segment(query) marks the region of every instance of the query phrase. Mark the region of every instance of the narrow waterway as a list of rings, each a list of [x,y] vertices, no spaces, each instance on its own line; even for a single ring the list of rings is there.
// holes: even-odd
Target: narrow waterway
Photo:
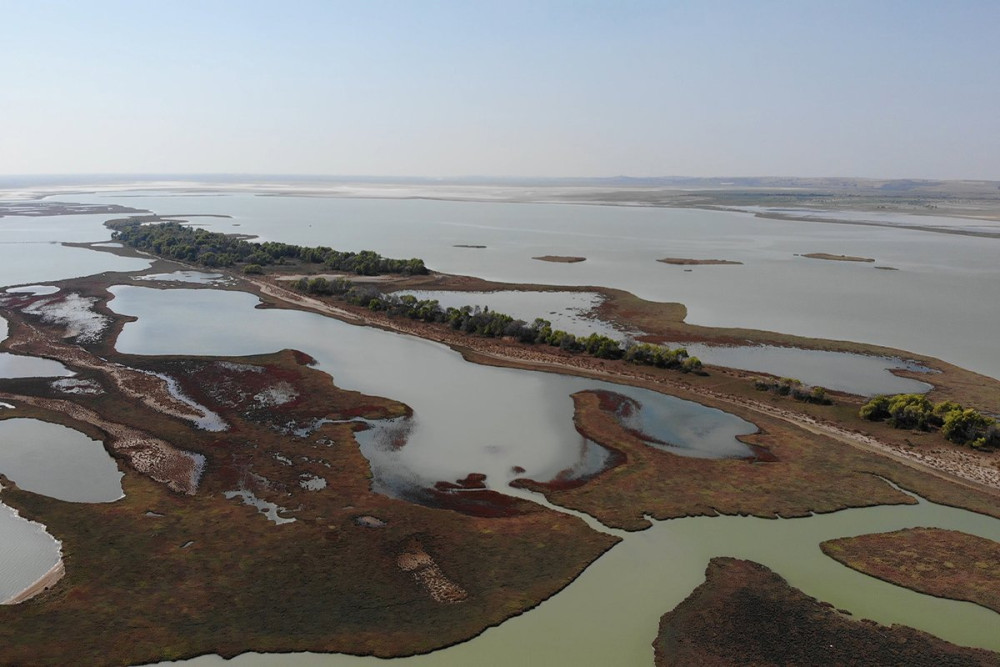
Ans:
[[[817,546],[827,539],[922,526],[949,528],[1000,541],[1000,520],[923,501],[916,505],[855,509],[800,519],[770,520],[747,517],[688,518],[659,522],[646,531],[625,535],[625,540],[599,559],[566,589],[537,607],[465,643],[423,656],[391,660],[392,664],[434,667],[517,667],[525,665],[568,666],[653,665],[653,644],[660,616],[680,603],[704,578],[705,567],[713,556],[730,556],[754,560],[774,570],[804,592],[853,613],[856,618],[869,618],[884,624],[898,623],[921,629],[958,644],[1000,650],[1000,615],[973,604],[930,597],[862,575],[825,556]],[[358,667],[385,664],[383,660],[335,654],[304,653],[275,655],[249,653],[227,662],[213,654],[181,663],[189,665],[233,664],[242,667],[259,667],[276,665]]]

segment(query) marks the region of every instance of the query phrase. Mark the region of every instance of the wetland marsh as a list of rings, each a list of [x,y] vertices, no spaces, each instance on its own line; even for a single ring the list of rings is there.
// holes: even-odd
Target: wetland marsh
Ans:
[[[971,604],[933,598],[860,574],[821,554],[823,540],[931,525],[1000,542],[1000,519],[912,497],[874,474],[961,504],[962,490],[818,432],[811,435],[774,413],[720,403],[714,376],[693,381],[655,371],[629,385],[612,383],[617,366],[567,375],[556,356],[549,373],[468,362],[476,356],[424,338],[325,317],[319,307],[239,291],[216,275],[165,264],[135,276],[152,263],[107,244],[86,261],[44,278],[29,270],[9,285],[69,279],[90,268],[127,272],[83,283],[75,305],[108,320],[87,348],[165,380],[171,395],[220,427],[211,431],[158,415],[147,426],[207,455],[203,485],[182,515],[178,498],[125,467],[125,500],[109,492],[84,502],[109,505],[73,511],[30,497],[47,483],[71,489],[56,473],[42,472],[41,487],[0,456],[0,471],[18,485],[14,499],[60,527],[53,536],[0,505],[0,521],[17,552],[0,552],[0,568],[14,595],[60,560],[57,539],[96,546],[67,522],[78,511],[106,517],[108,530],[129,526],[140,507],[164,519],[160,531],[207,571],[217,567],[198,555],[227,543],[222,534],[175,532],[224,515],[253,525],[250,539],[267,542],[285,534],[332,541],[352,555],[364,539],[389,560],[379,576],[397,575],[395,549],[442,581],[471,590],[472,608],[490,619],[484,626],[422,641],[415,664],[651,664],[659,616],[677,605],[700,583],[712,556],[747,557],[772,569],[807,594],[880,624],[904,623],[958,644],[1000,650],[993,632],[997,614]],[[190,209],[234,218],[192,218],[209,229],[260,234],[263,239],[373,248],[389,256],[423,256],[433,268],[509,282],[624,287],[661,300],[686,302],[691,320],[805,332],[832,322],[861,341],[903,347],[911,306],[901,285],[851,305],[850,318],[828,313],[813,322],[815,301],[873,279],[857,277],[850,262],[795,262],[792,247],[824,243],[843,253],[882,243],[876,254],[946,298],[958,289],[982,290],[1000,275],[978,244],[946,236],[963,261],[941,260],[933,273],[919,259],[926,250],[914,230],[866,230],[757,219],[735,213],[558,205],[261,197],[231,194],[210,198],[140,192],[133,200],[162,213]],[[844,392],[918,391],[930,385],[886,370],[922,371],[902,358],[785,348],[713,348],[685,343],[708,363],[789,376]],[[518,545],[527,559],[531,531],[544,523],[587,546],[578,563],[540,563],[546,581],[524,583],[530,594],[498,598],[490,577],[462,560],[472,555],[451,541],[467,529],[486,545]],[[421,292],[421,298],[462,299],[528,319],[531,314],[621,337],[621,331],[591,316],[596,293],[580,292]],[[72,448],[82,433],[21,418],[25,407],[13,392],[2,399],[0,439]],[[993,349],[993,342],[967,335],[943,345],[947,324],[940,322],[908,334],[921,354],[939,353],[952,362]],[[648,441],[642,446],[605,424],[593,440],[578,395],[611,392],[630,408],[618,425]],[[289,655],[246,654],[236,664],[371,664],[376,658],[300,653]],[[398,655],[411,626],[403,622],[383,638],[342,637],[346,651]],[[644,506],[642,480],[678,473],[675,509]],[[667,255],[737,257],[743,267],[695,266],[691,275],[655,263]],[[820,494],[796,504],[757,480],[780,485],[781,471],[791,471]],[[16,314],[18,336],[29,325],[49,334],[73,322],[42,319],[30,304]],[[109,562],[76,553],[64,591],[101,590],[75,563]],[[330,417],[318,406],[324,391],[347,391],[356,411]],[[227,642],[220,652],[287,649],[264,631],[260,641]],[[286,383],[235,393],[240,382],[261,383],[247,368],[266,366]],[[123,416],[121,398],[69,394],[69,399]],[[945,308],[982,325],[996,324],[997,313],[950,302]],[[569,268],[531,259],[563,249],[589,259]],[[38,379],[7,378],[30,397],[58,392]],[[66,219],[32,218],[37,237],[58,237]],[[782,277],[771,294],[746,292],[754,281],[741,273]],[[332,451],[346,437],[361,444],[360,455],[341,465]],[[83,215],[80,229],[66,236],[77,241],[108,239]],[[678,517],[634,533],[606,526],[640,527],[650,510]],[[29,609],[43,619],[47,604],[73,604],[61,593],[42,595]],[[324,643],[303,622],[303,639],[290,645],[299,651]],[[839,457],[850,462],[840,494],[830,472]],[[974,370],[996,378],[1000,371],[988,355]],[[776,456],[751,463],[749,440]],[[461,239],[488,246],[472,253],[449,247]],[[35,291],[25,298],[55,303],[67,297]],[[891,296],[899,307],[889,319],[877,307]],[[536,484],[563,480],[577,486],[544,491]],[[317,554],[303,543],[301,556],[312,570]],[[420,599],[444,620],[462,617]],[[502,599],[509,609],[480,609],[484,601]],[[173,657],[212,650],[197,642]],[[79,200],[105,203],[115,195],[93,194]],[[263,449],[239,439],[258,432]],[[105,377],[87,366],[82,382]],[[614,497],[621,513],[599,511]],[[221,658],[206,655],[192,662],[211,665]],[[908,259],[887,249],[906,244]],[[279,555],[294,563],[292,544]],[[739,484],[757,485],[743,499]],[[606,608],[628,609],[610,620]],[[501,514],[475,516],[484,506]],[[283,424],[284,409],[298,421]],[[985,495],[967,505],[983,508]],[[371,480],[351,476],[368,469]],[[382,425],[395,432],[379,439]]]

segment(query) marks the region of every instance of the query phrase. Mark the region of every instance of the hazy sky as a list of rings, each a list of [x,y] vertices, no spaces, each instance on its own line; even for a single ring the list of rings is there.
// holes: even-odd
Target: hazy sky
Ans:
[[[400,1],[88,1],[0,0],[0,174],[83,173],[261,173],[443,176],[774,175],[1000,179],[1000,2],[892,0],[753,2],[468,0],[450,2]]]

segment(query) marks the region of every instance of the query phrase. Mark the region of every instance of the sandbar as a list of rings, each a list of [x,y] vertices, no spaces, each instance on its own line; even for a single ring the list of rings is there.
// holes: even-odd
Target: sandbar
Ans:
[[[853,262],[875,262],[875,258],[868,258],[856,256],[829,254],[830,253],[809,253],[801,255],[801,256],[814,259],[818,259],[834,261]]]
[[[532,259],[543,261],[561,263],[576,263],[585,261],[587,257],[569,256],[564,256],[547,255],[543,256],[533,257]]]
[[[739,261],[716,259],[700,259],[678,258],[663,258],[656,261],[673,265],[681,265],[685,266],[694,265],[742,265],[743,263]]]

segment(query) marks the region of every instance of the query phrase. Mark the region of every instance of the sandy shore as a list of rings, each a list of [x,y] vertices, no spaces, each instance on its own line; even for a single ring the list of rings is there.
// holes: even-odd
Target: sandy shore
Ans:
[[[44,574],[35,582],[17,594],[2,603],[3,604],[19,604],[32,598],[56,584],[65,574],[65,567],[61,558],[53,567]]]

